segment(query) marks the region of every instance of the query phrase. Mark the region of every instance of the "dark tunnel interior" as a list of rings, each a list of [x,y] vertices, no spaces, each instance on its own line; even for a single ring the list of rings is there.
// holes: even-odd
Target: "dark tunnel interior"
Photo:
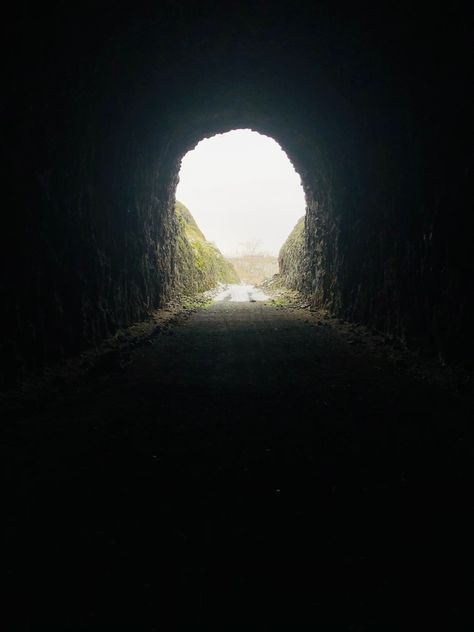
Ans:
[[[2,169],[4,198],[1,235],[0,391],[7,392],[45,373],[48,367],[94,347],[118,330],[145,319],[153,309],[165,306],[175,293],[176,223],[173,210],[181,158],[202,139],[232,129],[249,128],[276,139],[301,175],[307,203],[305,268],[296,287],[313,306],[322,306],[341,320],[366,326],[432,362],[464,371],[472,370],[473,344],[472,241],[472,99],[472,9],[467,2],[436,3],[324,2],[168,0],[157,2],[35,3],[27,0],[8,7],[3,17]],[[357,579],[361,556],[347,553],[344,585],[340,585],[331,555],[319,564],[328,570],[319,601],[344,605],[347,618],[324,619],[307,583],[295,602],[293,616],[257,629],[298,629],[299,623],[340,622],[340,629],[370,629],[359,623],[379,629],[408,629],[381,606],[372,619],[361,591],[380,596],[390,554],[386,550],[372,559],[371,576],[380,578],[382,587],[370,589]],[[107,583],[121,565],[92,572],[106,580],[103,589],[114,615],[101,619],[101,603],[79,617],[86,629],[100,629],[118,613],[121,589]],[[194,569],[181,586],[184,612],[188,598],[201,613],[194,623],[212,625],[204,607],[196,607],[196,585],[208,585],[190,561],[177,555],[170,567]],[[231,629],[240,616],[250,630],[256,621],[244,616],[249,600],[240,607],[229,605],[221,629]],[[15,629],[37,630],[33,610],[23,602]],[[52,629],[73,629],[71,608],[66,619],[44,619]],[[472,474],[467,461],[460,469],[466,506]],[[152,623],[145,628],[138,613],[131,629],[176,629]],[[453,569],[458,597],[467,587],[461,571]],[[235,594],[244,595],[244,578],[257,572],[241,570]],[[12,459],[12,480],[20,480],[21,461]],[[269,596],[251,603],[276,612]],[[20,414],[5,426],[17,438]],[[443,443],[442,421],[436,420],[438,445]],[[39,429],[27,436],[43,445]],[[421,565],[426,573],[434,558],[428,555]],[[449,426],[453,409],[447,408],[443,423]],[[293,562],[286,578],[301,568]],[[453,605],[449,616],[463,618]],[[361,593],[351,602],[351,586]],[[130,613],[139,601],[130,596]],[[222,543],[222,567],[228,553]]]
[[[472,353],[468,199],[471,173],[469,167],[469,20],[462,19],[462,4],[433,9],[330,6],[323,2],[310,6],[228,3],[221,6],[169,2],[150,6],[143,13],[114,2],[101,8],[68,8],[59,2],[43,7],[23,3],[7,28],[6,82],[10,92],[4,103],[4,172],[8,203],[3,231],[2,323],[10,335],[2,348],[5,381],[18,379],[26,368],[38,369],[50,360],[85,347],[166,300],[172,290],[173,237],[169,214],[180,159],[199,139],[235,127],[249,127],[274,137],[285,149],[302,176],[308,202],[308,272],[302,284],[315,300],[323,301],[343,317],[365,323],[452,363],[469,363]]]

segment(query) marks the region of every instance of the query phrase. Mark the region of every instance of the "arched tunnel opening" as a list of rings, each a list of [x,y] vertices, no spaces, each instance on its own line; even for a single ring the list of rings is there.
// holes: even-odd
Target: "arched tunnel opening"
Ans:
[[[424,8],[411,4],[307,2],[169,2],[134,5],[117,2],[86,5],[18,3],[5,13],[2,169],[4,198],[1,235],[0,388],[6,489],[2,560],[10,595],[4,617],[11,629],[195,628],[301,629],[319,625],[341,629],[404,629],[406,621],[443,621],[450,630],[472,624],[470,548],[472,529],[472,302],[470,98],[472,22],[467,2]],[[182,292],[178,276],[179,228],[174,202],[182,158],[203,139],[237,129],[251,129],[278,142],[302,180],[307,215],[279,261],[285,292],[271,301],[214,303]]]
[[[227,300],[264,300],[266,294],[256,286],[278,280],[275,276],[279,274],[279,253],[297,224],[303,226],[306,204],[304,193],[299,176],[285,153],[276,141],[251,130],[240,129],[226,132],[201,141],[182,158],[176,195],[176,211],[181,222],[174,274],[180,289],[191,291],[197,287],[202,290],[213,289],[218,283],[222,290],[216,295]],[[297,262],[282,256],[283,273],[286,285],[297,285],[303,274],[302,265],[304,258],[302,254]],[[304,235],[300,234],[299,247],[304,248]]]

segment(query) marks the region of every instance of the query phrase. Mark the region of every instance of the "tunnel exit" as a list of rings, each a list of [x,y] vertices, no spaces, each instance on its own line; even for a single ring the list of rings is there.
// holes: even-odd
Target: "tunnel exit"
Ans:
[[[305,198],[300,178],[285,152],[274,139],[248,129],[237,129],[200,141],[196,147],[185,155],[182,161],[176,197],[189,211],[205,238],[218,249],[234,269],[240,283],[249,286],[258,285],[278,272],[278,255],[296,223],[305,214]],[[239,300],[247,293],[244,287],[231,290],[232,300]],[[252,295],[261,296],[256,290],[252,290]]]

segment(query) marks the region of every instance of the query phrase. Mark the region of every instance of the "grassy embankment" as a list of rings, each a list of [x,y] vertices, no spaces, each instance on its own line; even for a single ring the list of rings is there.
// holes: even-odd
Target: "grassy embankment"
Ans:
[[[280,270],[281,280],[285,286],[291,289],[303,290],[303,286],[305,275],[305,218],[301,217],[298,221],[294,228],[280,250],[278,261]]]
[[[240,283],[236,272],[231,263],[226,260],[215,245],[207,241],[190,212],[182,203],[176,201],[177,241],[175,275],[177,290],[186,295],[192,295],[212,289],[219,283]]]
[[[257,285],[261,283],[266,279],[271,278],[273,275],[278,273],[278,262],[277,258],[269,255],[261,254],[256,254],[252,255],[246,255],[231,257],[229,259],[242,282],[248,284]]]

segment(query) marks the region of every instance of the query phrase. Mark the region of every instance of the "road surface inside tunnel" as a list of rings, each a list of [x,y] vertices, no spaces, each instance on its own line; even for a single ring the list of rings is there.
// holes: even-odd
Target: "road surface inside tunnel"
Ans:
[[[414,607],[423,613],[435,603],[440,617],[462,617],[466,586],[462,562],[470,528],[471,455],[465,402],[417,378],[360,341],[341,332],[332,320],[321,320],[306,310],[281,308],[260,302],[220,301],[198,311],[133,351],[125,368],[95,374],[74,393],[22,420],[16,427],[9,479],[13,508],[7,515],[8,577],[11,591],[23,601],[16,615],[19,629],[43,629],[34,625],[49,625],[48,629],[104,629],[104,625],[127,625],[137,629],[160,629],[171,612],[173,622],[219,629],[291,629],[317,622],[348,627],[364,622],[395,630]]]

